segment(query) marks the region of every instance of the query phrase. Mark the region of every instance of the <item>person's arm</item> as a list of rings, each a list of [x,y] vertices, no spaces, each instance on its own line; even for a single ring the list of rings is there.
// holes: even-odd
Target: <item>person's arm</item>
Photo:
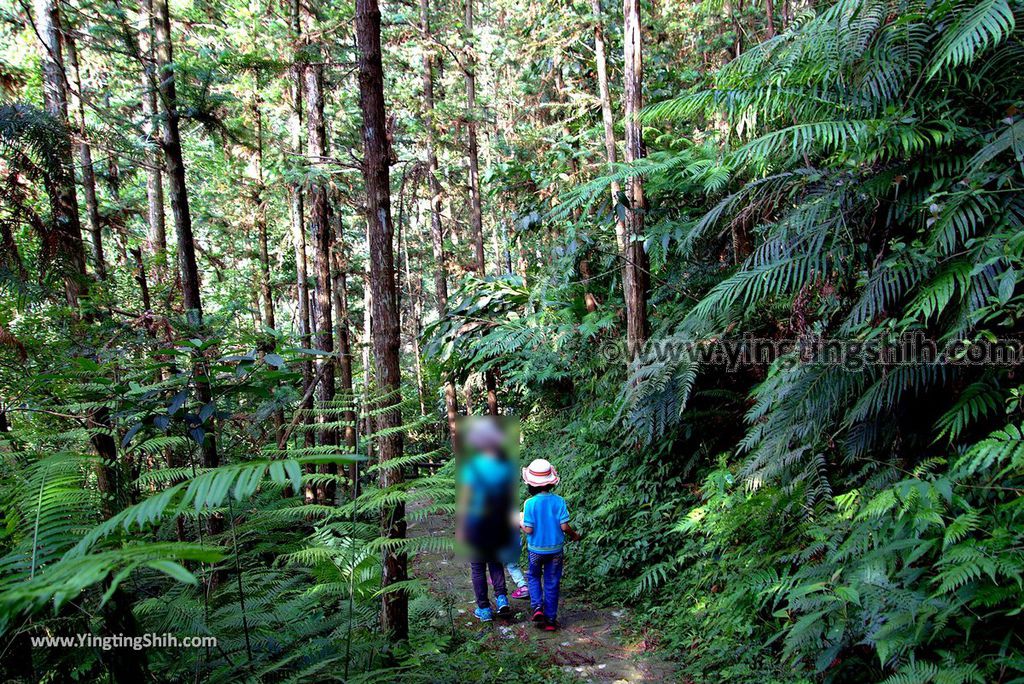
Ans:
[[[533,533],[533,527],[534,523],[532,515],[532,511],[528,501],[524,508],[520,524],[521,529],[528,535]]]
[[[561,530],[566,533],[569,538],[573,541],[578,541],[581,539],[581,535],[573,528],[570,523],[566,522],[560,525]]]
[[[471,498],[471,490],[468,485],[464,484],[460,487],[458,498],[455,533],[456,539],[460,543],[465,541],[465,514]]]
[[[573,528],[569,522],[569,513],[563,499],[559,516],[560,528],[573,541],[578,541],[582,538],[577,531]]]

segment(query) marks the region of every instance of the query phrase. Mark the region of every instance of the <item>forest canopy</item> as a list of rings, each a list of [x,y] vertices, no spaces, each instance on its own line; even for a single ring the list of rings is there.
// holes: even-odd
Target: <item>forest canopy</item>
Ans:
[[[1019,0],[658,0],[449,0],[321,2],[314,0],[0,0],[0,673],[5,681],[578,681],[985,683],[1024,681],[1024,307],[1024,3]],[[522,460],[546,459],[582,539],[566,545],[561,637],[534,637],[521,618],[490,626],[473,622],[469,576],[454,539],[463,419],[487,414],[518,424]]]

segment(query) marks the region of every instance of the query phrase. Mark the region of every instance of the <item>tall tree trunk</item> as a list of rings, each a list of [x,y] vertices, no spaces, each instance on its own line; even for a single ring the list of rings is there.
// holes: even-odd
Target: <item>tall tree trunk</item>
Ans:
[[[266,204],[263,159],[263,128],[259,92],[254,94],[254,109],[257,144],[256,159],[257,185],[254,198],[256,206],[255,221],[257,227],[260,268],[260,287],[263,311],[263,320],[265,325],[272,329],[276,329],[273,294],[271,284],[271,270],[268,243],[268,229],[266,217]],[[257,92],[260,86],[257,82]]]
[[[330,208],[328,188],[318,181],[310,187],[309,234],[312,244],[315,291],[313,313],[313,323],[315,331],[315,349],[330,355],[334,350],[332,314],[331,273],[331,245]],[[327,155],[324,109],[322,49],[319,43],[307,42],[306,54],[316,62],[304,65],[304,96],[306,107],[307,137],[307,156],[310,164],[323,164]],[[322,354],[317,359],[317,374],[322,377],[316,391],[316,398],[322,410],[328,408],[335,396],[335,360]],[[305,3],[301,6],[304,31],[308,37],[317,31],[317,22],[314,8]],[[320,445],[337,445],[337,432],[332,428],[323,426],[318,435]],[[332,415],[323,411],[318,422],[325,424],[332,421]]]
[[[776,29],[774,19],[775,8],[773,0],[765,0],[766,4],[765,10],[766,14],[766,37],[769,39],[773,38],[776,34]]]
[[[617,152],[606,58],[606,54],[600,0],[592,0],[592,11],[594,16],[595,53],[599,87],[599,97],[601,105],[606,155],[609,171],[612,172],[617,161]],[[620,195],[621,188],[617,181],[613,181],[610,186],[612,205],[615,218],[615,231],[620,253],[624,254],[626,245],[625,234],[625,223],[617,207],[621,204]]]
[[[96,431],[91,441],[100,461],[97,471],[97,486],[101,494],[101,511],[103,519],[108,519],[122,510],[127,503],[126,486],[128,479],[124,463],[118,461],[117,444],[112,434],[109,411],[105,406],[89,413],[87,424]],[[125,647],[102,652],[101,658],[111,675],[112,680],[121,684],[131,684],[149,679],[147,658],[144,652]],[[113,590],[110,600],[102,608],[103,623],[101,634],[105,636],[118,635],[130,636],[139,634],[128,594],[122,586]],[[109,589],[109,580],[104,580],[103,587]]]
[[[69,30],[65,30],[63,34],[64,43],[67,53],[68,65],[74,80],[76,93],[73,98],[79,138],[78,147],[82,186],[85,197],[87,220],[92,242],[94,267],[98,280],[105,280],[107,276],[102,237],[102,229],[97,197],[95,171],[86,128],[84,93],[75,40]]]
[[[465,75],[467,110],[467,122],[470,205],[470,220],[477,277],[485,276],[485,261],[480,188],[476,111],[476,66],[474,36],[474,0],[465,0],[465,18],[464,27],[466,34]]]
[[[198,271],[179,128],[179,114],[177,105],[170,17],[166,0],[153,0],[155,53],[159,74],[159,88],[162,110],[163,149],[167,164],[168,189],[171,197],[171,205],[177,238],[178,260],[184,304],[188,321],[193,327],[201,328],[203,324],[200,277]],[[202,359],[197,356],[192,364],[197,398],[203,406],[211,402],[211,390]],[[214,430],[208,430],[202,445],[203,466],[208,468],[217,467],[219,461]]]
[[[293,182],[289,188],[290,222],[296,268],[296,289],[298,328],[301,346],[308,349],[312,347],[305,230],[304,195],[301,183]],[[293,57],[294,65],[290,75],[291,107],[289,119],[290,151],[297,158],[303,155],[302,135],[303,113],[302,89],[304,68],[300,62],[301,28],[300,0],[291,0],[289,7],[289,18],[294,46]],[[302,396],[305,397],[314,378],[312,359],[306,355],[302,362]],[[303,413],[303,422],[306,426],[310,423],[313,400],[311,395],[296,409]],[[315,434],[308,429],[303,431],[304,445],[309,448],[315,444]],[[305,493],[307,503],[315,496],[311,487]],[[307,466],[307,472],[314,472],[314,466]]]
[[[427,182],[430,194],[430,204],[431,222],[430,227],[431,241],[435,263],[434,279],[438,313],[442,316],[447,307],[447,278],[441,218],[441,189],[438,177],[438,164],[435,147],[433,72],[433,62],[429,16],[429,0],[420,0],[420,28],[426,44],[424,48],[422,62],[422,71],[425,141],[427,160]]]
[[[351,330],[348,301],[348,273],[349,265],[346,257],[347,251],[343,230],[344,225],[339,216],[335,221],[334,239],[338,248],[333,251],[333,291],[335,335],[338,345],[337,369],[342,397],[346,407],[341,417],[345,424],[343,430],[343,439],[349,453],[355,453],[357,445],[354,381],[353,356],[351,346]],[[349,478],[352,497],[358,496],[358,471],[357,462],[349,464]]]
[[[387,142],[380,31],[381,17],[377,0],[356,0],[356,30],[359,53],[360,106],[363,118],[362,134],[364,147],[363,173],[364,177],[369,238],[370,281],[373,310],[373,342],[378,390],[382,392],[381,408],[390,408],[379,415],[379,431],[392,431],[378,439],[378,461],[380,465],[380,487],[385,488],[395,486],[403,481],[402,468],[389,466],[388,461],[401,458],[403,441],[399,428],[402,422],[400,407],[400,333],[393,246],[393,230],[390,207],[389,151]],[[408,636],[408,596],[404,590],[388,591],[390,585],[407,580],[407,555],[400,547],[388,546],[383,553],[381,626],[392,641],[405,641]],[[406,535],[405,506],[399,502],[382,510],[382,535],[389,539],[403,539]]]
[[[152,0],[142,0],[141,29],[139,33],[140,59],[142,63],[142,95],[143,129],[146,148],[146,181],[148,236],[151,251],[156,258],[156,281],[162,282],[167,264],[167,244],[164,205],[163,180],[163,157],[158,138],[159,133],[158,90],[157,73],[153,52],[153,11]]]
[[[645,205],[642,182],[639,176],[634,176],[626,182],[626,195],[629,205],[625,213],[624,290],[626,309],[628,354],[631,360],[641,351],[647,338],[648,328],[646,307],[648,272],[648,258],[643,246],[644,214]],[[643,158],[645,154],[642,136],[642,127],[639,117],[642,106],[642,42],[640,18],[640,0],[624,0],[624,63],[625,161],[631,163]]]
[[[427,415],[426,411],[419,339],[422,328],[422,297],[423,285],[421,276],[418,271],[414,276],[412,272],[409,253],[409,236],[401,230],[398,231],[399,245],[398,249],[400,257],[404,259],[405,280],[409,287],[411,300],[411,328],[409,336],[413,351],[417,393],[421,416]],[[423,237],[418,234],[414,237],[419,242]],[[414,220],[410,219],[410,228]],[[415,214],[420,218],[419,212]]]
[[[364,271],[361,275],[363,283],[363,324],[361,346],[362,346],[363,392],[368,408],[373,386],[371,355],[373,323],[372,311],[373,307],[372,299],[373,295],[370,283],[370,264],[366,262]],[[363,434],[368,437],[374,433],[373,414],[366,410]],[[366,449],[367,458],[372,459],[373,455],[373,441],[367,438]],[[366,244],[369,245],[369,225],[366,229]]]
[[[60,165],[46,176],[46,189],[50,204],[52,217],[51,236],[44,238],[44,249],[45,256],[56,260],[64,281],[66,301],[73,309],[78,310],[80,297],[87,294],[86,264],[74,182],[72,142],[70,136],[63,136],[58,140]],[[60,37],[60,14],[56,0],[34,0],[35,27],[41,43],[44,109],[67,129],[67,90]]]
[[[138,22],[138,57],[141,69],[141,106],[143,117],[142,127],[146,161],[147,233],[148,248],[154,259],[154,281],[159,284],[167,280],[169,271],[163,185],[164,167],[163,143],[160,123],[158,67],[154,48],[155,28],[153,0],[140,0]],[[187,463],[185,457],[172,447],[164,451],[167,467],[173,468],[182,467]],[[141,288],[149,301],[141,249],[137,252],[136,261]],[[167,380],[175,373],[174,369],[163,364],[158,371],[157,380]],[[185,538],[185,519],[178,515],[176,519],[177,538],[182,542]],[[168,287],[166,293],[165,310],[170,310],[175,288]],[[173,357],[161,354],[157,357],[160,361],[173,362]],[[156,336],[156,330],[151,328],[151,336]],[[151,299],[146,306],[152,311]]]
[[[430,231],[434,262],[434,278],[436,307],[439,318],[443,318],[447,312],[448,301],[447,272],[443,230],[441,219],[442,207],[441,187],[438,178],[439,172],[435,146],[435,134],[433,77],[432,38],[430,26],[430,0],[420,0],[420,26],[426,45],[423,56],[422,74],[428,174],[427,179],[430,197]],[[446,379],[444,385],[445,404],[450,436],[454,448],[456,444],[458,408],[455,386],[450,379]]]
[[[613,172],[617,159],[616,142],[607,68],[605,44],[600,0],[590,0],[594,17],[594,31],[596,66],[598,77],[599,93],[604,131],[604,141],[609,172]],[[618,210],[622,204],[621,195],[621,187],[616,180],[610,184],[611,199],[615,223],[615,231],[619,252],[622,256],[621,263],[621,274],[625,302],[630,299],[629,289],[633,281],[626,260],[626,228],[623,211]]]

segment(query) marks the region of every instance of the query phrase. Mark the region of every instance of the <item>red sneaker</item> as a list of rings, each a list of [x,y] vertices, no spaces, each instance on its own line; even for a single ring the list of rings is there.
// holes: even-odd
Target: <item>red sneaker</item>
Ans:
[[[510,598],[515,599],[529,599],[529,591],[527,586],[523,586],[519,587],[511,593]]]
[[[541,608],[536,608],[533,612],[532,617],[532,621],[536,623],[541,623],[546,621],[546,618]]]
[[[548,632],[554,632],[556,631],[561,627],[557,620],[548,620],[544,626],[543,629]]]

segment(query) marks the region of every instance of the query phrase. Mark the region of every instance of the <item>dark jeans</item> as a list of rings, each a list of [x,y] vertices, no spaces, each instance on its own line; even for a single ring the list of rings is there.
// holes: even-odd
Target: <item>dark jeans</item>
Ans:
[[[493,562],[473,561],[471,565],[471,574],[476,603],[479,608],[486,608],[490,606],[488,597],[487,572],[489,572],[496,597],[507,593],[505,579],[504,567],[501,563]]]
[[[548,620],[555,620],[557,616],[560,584],[563,568],[564,557],[562,552],[550,554],[540,554],[529,551],[528,556],[529,561],[528,570],[528,581],[531,604],[533,610],[541,608]]]

